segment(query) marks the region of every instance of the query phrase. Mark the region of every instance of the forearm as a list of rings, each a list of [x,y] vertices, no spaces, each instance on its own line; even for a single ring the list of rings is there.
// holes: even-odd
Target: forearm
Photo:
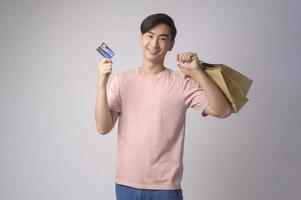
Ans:
[[[231,110],[231,108],[225,96],[213,81],[202,69],[199,69],[195,71],[194,75],[194,79],[199,83],[208,99],[209,104],[212,109],[217,113],[223,114],[224,113],[229,113]]]
[[[112,128],[113,124],[112,119],[112,115],[108,105],[107,94],[106,89],[106,85],[100,85],[98,89],[98,93],[96,99],[95,114],[95,118],[98,132],[102,133],[100,134],[105,134],[109,132]]]

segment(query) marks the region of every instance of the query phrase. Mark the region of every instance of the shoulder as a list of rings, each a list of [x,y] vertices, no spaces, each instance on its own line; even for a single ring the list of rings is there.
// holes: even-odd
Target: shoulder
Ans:
[[[112,84],[117,85],[115,86],[121,87],[122,85],[130,83],[136,80],[136,69],[132,68],[133,69],[124,70],[126,71],[117,72],[114,74],[112,74],[111,80]]]
[[[136,71],[136,69],[131,69],[124,71],[115,73],[112,78],[113,80],[117,79],[118,80],[126,79],[131,77],[135,75]]]
[[[131,68],[133,69],[130,69],[117,73],[121,76],[127,76],[135,74],[137,69]]]
[[[183,74],[179,69],[173,70],[169,69],[170,76],[177,80],[178,83],[180,83],[181,87],[185,88],[183,89],[192,88],[198,88],[199,85],[198,82],[188,76]]]
[[[182,82],[180,81],[184,81],[187,77],[184,76],[184,74],[182,74],[180,70],[176,69],[176,70],[168,68],[167,67],[168,76],[173,79],[177,79],[175,80]]]
[[[136,75],[136,69],[130,69],[120,72],[116,73],[115,76],[119,78],[126,78]]]

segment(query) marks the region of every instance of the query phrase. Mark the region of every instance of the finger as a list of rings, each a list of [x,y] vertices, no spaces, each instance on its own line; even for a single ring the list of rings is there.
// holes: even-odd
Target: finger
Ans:
[[[102,70],[112,70],[112,67],[105,67],[107,68],[103,68]]]
[[[112,63],[103,63],[105,64],[100,63],[98,66],[101,68],[104,67],[111,66],[112,68]]]
[[[192,57],[193,60],[198,60],[198,56],[195,52]]]
[[[103,58],[101,62],[102,64],[109,63],[113,63],[112,60],[111,60],[107,58]]]
[[[197,55],[194,53],[189,52],[185,53],[179,53],[177,56],[177,61],[180,62],[184,63],[185,62],[191,62],[195,59],[197,59]]]
[[[187,54],[182,54],[181,57],[181,62],[184,63],[189,61],[188,56]]]
[[[178,57],[178,61],[179,63],[183,63],[184,59],[183,61],[183,54],[179,54]]]
[[[98,66],[98,70],[101,71],[104,69],[112,69],[112,64],[110,63],[106,64],[99,64]]]
[[[104,63],[106,64],[102,64],[102,66],[108,68],[106,67],[111,67],[112,69],[112,63]]]
[[[102,73],[107,73],[108,71],[111,72],[113,70],[111,69],[103,69],[99,71]]]
[[[185,62],[185,54],[180,54],[179,59],[180,57],[180,62],[183,62],[181,63]]]
[[[187,62],[191,61],[191,54],[185,54],[184,57],[185,61],[189,61]]]
[[[100,74],[108,74],[112,72],[112,69],[102,69],[101,71],[100,69]]]
[[[191,62],[192,61],[196,58],[195,57],[196,54],[195,53],[191,53],[189,58]]]
[[[112,69],[103,69],[103,73],[111,73],[112,71]]]
[[[195,53],[195,57],[198,61],[199,60],[199,56],[196,54]]]
[[[100,69],[104,67],[104,65],[107,65],[101,62],[100,61],[97,65],[97,69]]]

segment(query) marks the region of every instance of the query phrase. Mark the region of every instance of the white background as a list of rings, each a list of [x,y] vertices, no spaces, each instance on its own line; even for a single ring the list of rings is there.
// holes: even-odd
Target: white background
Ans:
[[[96,131],[94,116],[94,110],[97,87],[97,63],[101,58],[96,49],[103,40],[115,51],[113,74],[137,67],[141,62],[142,58],[139,45],[140,23],[148,15],[159,12],[164,12],[174,18],[178,31],[175,48],[166,57],[166,67],[176,70],[175,55],[180,52],[187,51],[197,52],[201,59],[210,63],[224,63],[236,69],[249,77],[254,81],[248,96],[250,101],[238,114],[234,114],[225,120],[211,117],[203,118],[195,111],[190,109],[187,114],[187,120],[184,161],[184,175],[182,185],[185,200],[205,200],[293,200],[301,198],[301,159],[300,130],[301,116],[300,63],[301,41],[300,37],[301,23],[300,1],[262,0],[243,1],[233,0],[137,1],[17,1],[1,0],[0,5],[0,50],[0,102],[0,199],[7,200],[58,200],[115,199],[114,184],[116,141],[116,126],[110,134],[103,136]]]

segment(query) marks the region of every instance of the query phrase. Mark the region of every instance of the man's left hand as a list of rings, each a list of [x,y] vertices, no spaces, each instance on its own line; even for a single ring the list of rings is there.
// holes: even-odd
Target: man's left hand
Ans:
[[[194,74],[199,72],[202,71],[202,67],[200,62],[199,61],[197,54],[192,52],[187,52],[185,53],[181,53],[177,54],[177,59],[176,59],[178,64],[177,64],[180,69],[182,69],[187,73],[188,73],[187,75],[193,76]]]

